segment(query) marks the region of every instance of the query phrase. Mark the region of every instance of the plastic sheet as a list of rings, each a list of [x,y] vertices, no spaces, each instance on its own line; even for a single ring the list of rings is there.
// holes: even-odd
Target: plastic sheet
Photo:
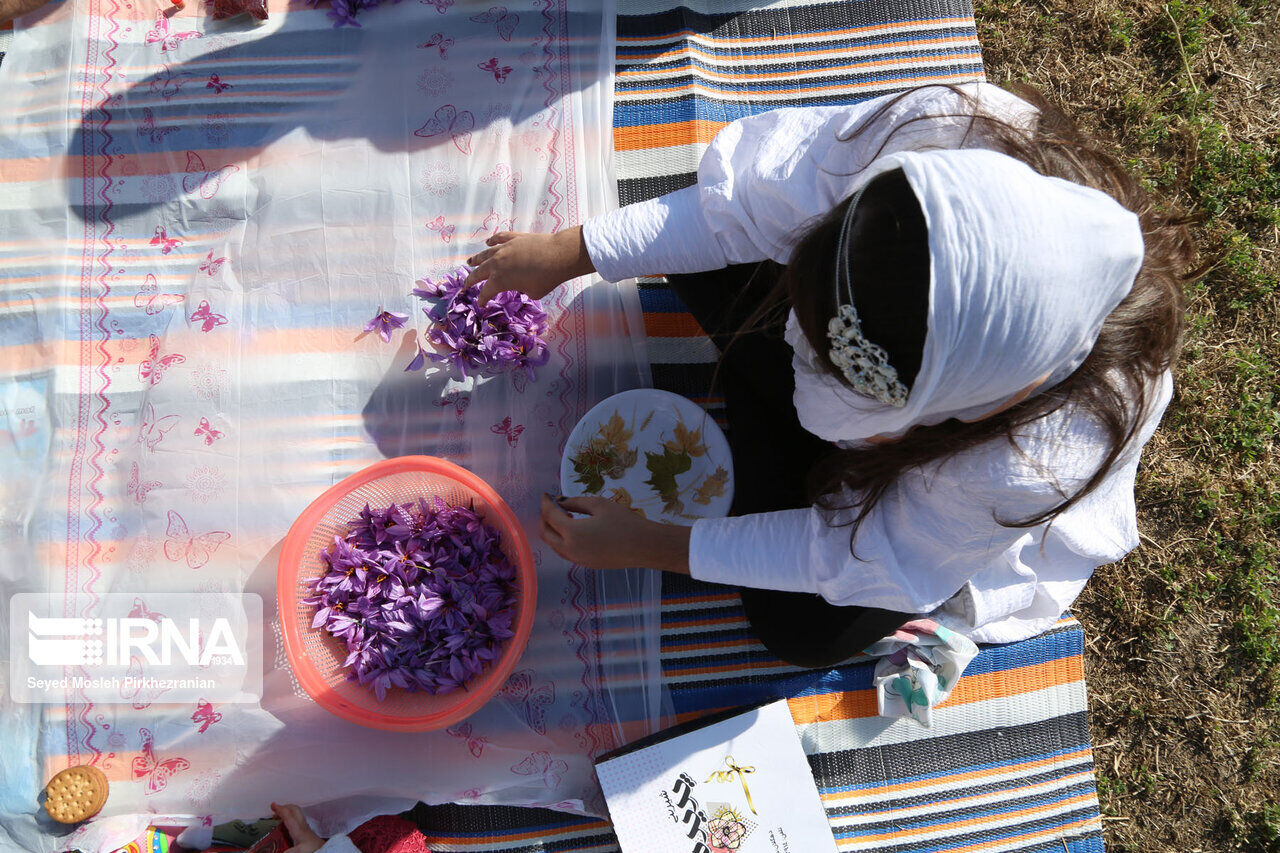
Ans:
[[[267,22],[209,20],[192,7],[170,18],[146,4],[94,0],[55,7],[21,27],[0,74],[0,231],[4,232],[0,440],[5,440],[0,573],[9,592],[48,591],[76,615],[103,592],[151,593],[244,590],[262,593],[272,623],[278,545],[301,508],[333,482],[380,458],[412,453],[440,455],[479,473],[507,499],[529,531],[539,563],[539,611],[529,649],[506,688],[477,715],[447,731],[409,736],[362,729],[329,716],[297,689],[271,623],[261,707],[172,705],[145,690],[96,707],[69,693],[64,705],[4,708],[0,833],[33,850],[66,846],[35,823],[35,797],[48,775],[69,764],[94,763],[112,780],[105,816],[165,812],[204,829],[224,819],[262,815],[271,800],[304,803],[324,834],[419,800],[541,805],[601,815],[591,756],[652,730],[663,713],[657,654],[657,582],[641,572],[596,573],[568,566],[536,539],[537,497],[556,488],[559,454],[575,421],[603,396],[647,382],[636,295],[628,288],[577,280],[551,298],[553,358],[534,381],[402,373],[414,350],[407,332],[386,343],[360,330],[379,307],[411,314],[420,331],[427,321],[409,292],[415,278],[450,270],[498,229],[556,231],[611,206],[612,7],[570,11],[554,0],[510,1],[496,20],[488,2],[383,4],[360,17],[361,29],[334,29],[322,10],[274,8]]]

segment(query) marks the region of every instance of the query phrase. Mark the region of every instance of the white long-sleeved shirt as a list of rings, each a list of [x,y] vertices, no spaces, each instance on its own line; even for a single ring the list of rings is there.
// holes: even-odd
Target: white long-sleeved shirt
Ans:
[[[851,554],[849,526],[833,526],[815,508],[697,521],[692,528],[689,569],[695,578],[727,584],[818,593],[832,603],[929,614],[978,642],[1010,642],[1044,631],[1071,605],[1096,567],[1118,559],[1138,545],[1133,489],[1140,447],[1150,438],[1172,394],[1171,378],[1166,375],[1154,390],[1137,440],[1092,493],[1050,523],[1027,529],[1000,525],[1054,506],[1091,476],[1101,458],[1103,435],[1087,417],[1062,410],[1024,429],[1016,449],[1004,440],[993,441],[899,477],[859,527]],[[840,140],[886,102],[879,98],[858,105],[777,110],[733,122],[719,132],[699,164],[697,185],[588,220],[582,227],[587,250],[602,278],[614,281],[641,274],[698,272],[771,258],[785,264],[806,222],[825,214],[850,193],[860,173],[880,152],[983,145],[981,134],[969,132],[969,105],[947,88],[923,88],[907,95],[850,142]],[[1017,124],[1031,123],[1035,109],[999,87],[981,83],[962,87],[978,99],[978,110]],[[920,116],[943,116],[911,123]]]

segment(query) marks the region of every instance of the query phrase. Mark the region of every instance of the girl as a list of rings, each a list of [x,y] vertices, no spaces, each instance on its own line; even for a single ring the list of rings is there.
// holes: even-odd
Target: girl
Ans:
[[[851,106],[775,110],[722,128],[701,161],[696,186],[627,207],[554,235],[499,233],[472,259],[470,282],[486,280],[482,296],[513,288],[539,298],[570,278],[596,270],[607,280],[664,272],[718,347],[736,481],[733,515],[684,528],[651,523],[602,498],[544,499],[540,536],[565,559],[595,568],[647,566],[741,587],[747,616],[767,648],[790,663],[818,667],[846,659],[908,620],[924,614],[978,642],[1010,642],[1042,632],[1073,602],[1096,566],[1119,559],[1138,544],[1133,487],[1140,449],[1152,434],[1172,394],[1171,373],[1182,329],[1181,275],[1192,254],[1185,221],[1161,214],[1121,166],[1033,91],[1020,98],[989,84],[928,87]]]

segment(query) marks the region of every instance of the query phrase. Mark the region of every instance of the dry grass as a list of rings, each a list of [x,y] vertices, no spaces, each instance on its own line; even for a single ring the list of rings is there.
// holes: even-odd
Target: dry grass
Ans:
[[[1095,754],[1108,848],[1113,851],[1280,851],[1280,536],[1280,459],[1276,447],[1280,418],[1280,89],[1280,5],[1252,0],[1083,0],[977,0],[979,31],[991,80],[1030,82],[1065,105],[1086,127],[1116,144],[1149,185],[1182,209],[1206,215],[1196,234],[1203,259],[1214,267],[1190,292],[1190,332],[1177,377],[1178,395],[1145,456],[1137,487],[1144,546],[1123,562],[1100,569],[1076,609],[1085,626]]]

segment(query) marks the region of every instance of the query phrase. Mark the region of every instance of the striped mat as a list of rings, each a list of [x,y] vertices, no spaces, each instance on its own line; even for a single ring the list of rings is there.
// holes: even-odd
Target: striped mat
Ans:
[[[687,580],[668,588],[663,629],[663,665],[679,720],[689,720],[720,709],[787,697],[840,851],[888,851],[892,853],[1038,851],[1100,852],[1104,850],[1090,746],[1083,667],[1083,634],[1076,620],[1066,617],[1048,633],[1021,643],[983,648],[947,702],[935,710],[934,727],[926,730],[911,720],[890,721],[877,716],[870,661],[828,670],[801,671],[781,664],[751,639],[735,595]],[[619,853],[608,823],[533,809],[449,806],[420,807],[412,814],[435,853],[455,851],[521,853]]]
[[[1051,632],[1021,643],[983,648],[930,728],[877,717],[870,661],[829,670],[801,671],[777,661],[753,638],[735,593],[685,578],[664,577],[661,662],[678,721],[776,698],[787,697],[841,851],[1100,851],[1104,850],[1089,738],[1082,632],[1076,620],[1065,616]],[[852,102],[926,83],[982,80],[981,56],[967,0],[773,3],[754,9],[744,0],[695,0],[676,9],[649,0],[620,0],[614,137],[621,203],[627,204],[693,184],[698,159],[718,129],[736,118],[780,106]],[[421,805],[413,814],[435,851],[616,853],[618,846],[607,824],[539,810]],[[654,385],[696,399],[715,413],[720,403],[709,387],[716,352],[661,278],[645,278],[640,286]],[[599,629],[607,637],[610,626],[606,615]]]

